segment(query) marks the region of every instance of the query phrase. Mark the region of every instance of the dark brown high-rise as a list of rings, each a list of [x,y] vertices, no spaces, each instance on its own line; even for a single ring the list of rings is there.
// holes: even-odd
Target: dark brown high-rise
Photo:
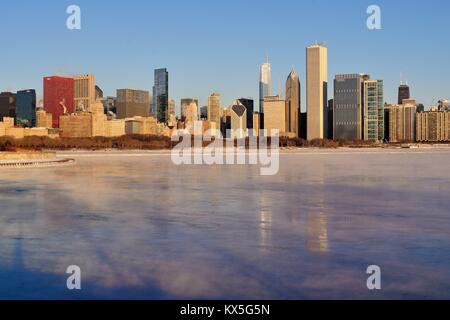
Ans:
[[[398,103],[399,105],[403,104],[403,100],[407,100],[410,99],[410,87],[407,85],[402,85],[404,84],[400,85],[399,90],[398,99]]]

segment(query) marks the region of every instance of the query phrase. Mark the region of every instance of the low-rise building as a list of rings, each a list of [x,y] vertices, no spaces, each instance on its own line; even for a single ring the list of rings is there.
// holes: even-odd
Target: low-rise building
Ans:
[[[52,114],[45,111],[46,110],[41,109],[36,111],[36,127],[41,128],[52,128]]]
[[[109,120],[105,122],[105,136],[108,137],[119,137],[125,135],[125,120],[121,119],[119,120]]]
[[[41,137],[45,137],[49,136],[49,132],[47,128],[25,128],[24,131],[24,136],[27,137],[32,136]]]
[[[3,122],[5,126],[5,128],[10,128],[14,127],[14,118],[10,117],[4,117],[3,120]]]
[[[142,117],[139,116],[125,119],[125,133],[128,134],[153,135],[158,135],[158,124],[156,118],[152,117]]]
[[[11,137],[15,139],[20,139],[24,138],[25,135],[24,128],[18,127],[9,127],[5,129],[5,136]]]
[[[61,128],[60,137],[63,138],[82,138],[93,137],[93,120],[92,113],[86,112],[82,112],[74,114],[68,114],[60,116],[60,130]]]

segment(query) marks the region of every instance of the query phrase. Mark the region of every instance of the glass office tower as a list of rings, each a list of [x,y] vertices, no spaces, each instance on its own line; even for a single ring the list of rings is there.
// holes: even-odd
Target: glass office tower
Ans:
[[[17,91],[16,112],[17,124],[22,125],[26,127],[33,127],[36,123],[36,94],[35,90],[30,89],[30,90]]]
[[[333,118],[333,137],[336,141],[340,139],[347,140],[361,140],[363,136],[362,129],[363,125],[362,123],[363,83],[371,78],[370,76],[365,74],[343,74],[335,76],[334,85]]]
[[[169,76],[168,72],[166,68],[156,69],[154,72],[153,102],[152,110],[152,114],[157,118],[158,122],[163,123],[167,123],[169,119],[168,113],[169,97]]]
[[[369,80],[364,82],[364,140],[376,141],[380,141],[384,139],[384,84],[383,80]]]

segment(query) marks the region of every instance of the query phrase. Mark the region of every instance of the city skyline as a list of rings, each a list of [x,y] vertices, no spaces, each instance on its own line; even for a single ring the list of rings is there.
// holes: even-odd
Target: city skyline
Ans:
[[[345,2],[335,5],[321,1],[292,4],[293,11],[284,12],[286,23],[297,31],[296,40],[288,49],[279,45],[287,38],[280,35],[279,17],[267,22],[266,41],[262,41],[254,26],[257,20],[275,15],[280,9],[268,1],[272,14],[249,3],[240,5],[242,12],[250,14],[249,27],[242,30],[242,34],[233,34],[234,40],[246,41],[248,49],[244,52],[229,50],[230,34],[222,30],[225,24],[234,30],[224,17],[204,30],[203,25],[209,24],[210,18],[203,14],[212,7],[221,9],[225,15],[233,10],[233,3],[203,5],[197,1],[189,5],[173,1],[169,4],[156,3],[151,6],[165,8],[175,2],[192,14],[192,22],[183,25],[182,31],[178,23],[171,27],[160,16],[145,20],[142,15],[149,4],[144,3],[134,8],[114,3],[107,5],[78,1],[83,13],[83,22],[81,31],[70,31],[65,28],[65,10],[67,3],[46,5],[48,1],[23,5],[19,2],[5,4],[6,11],[11,13],[0,22],[3,30],[11,30],[8,36],[15,49],[0,53],[0,58],[7,62],[0,83],[0,91],[10,88],[14,91],[36,88],[38,97],[42,97],[41,78],[50,74],[95,74],[99,85],[105,92],[105,96],[114,95],[116,88],[136,88],[152,92],[153,70],[165,66],[172,75],[170,80],[171,98],[177,101],[186,96],[197,97],[202,105],[206,105],[208,96],[213,92],[220,92],[225,106],[231,105],[236,98],[246,96],[258,101],[258,66],[269,54],[272,71],[272,94],[284,95],[283,82],[294,64],[302,83],[306,83],[304,47],[318,41],[326,41],[329,52],[329,80],[336,74],[353,73],[367,73],[378,79],[384,79],[386,101],[392,103],[396,101],[401,78],[410,85],[412,96],[427,107],[446,95],[450,87],[450,81],[444,76],[450,72],[450,67],[444,64],[448,45],[437,38],[445,25],[439,17],[450,5],[447,1],[436,1],[432,11],[425,3],[412,6],[406,1],[391,3],[382,0],[378,3],[382,9],[382,30],[369,31],[365,26],[368,1]],[[401,37],[406,44],[415,43],[414,49],[404,50],[398,47],[396,35],[400,34],[405,24],[397,20],[396,13],[400,10],[406,17],[421,14],[424,24],[407,26],[411,31]],[[128,25],[120,23],[119,12],[136,17],[136,24]],[[105,14],[112,18],[99,24],[95,19]],[[34,27],[29,26],[35,15],[42,18]],[[211,44],[205,38],[213,34],[219,39]],[[336,26],[332,18],[336,13],[342,17]],[[354,51],[349,45],[358,41],[361,45]],[[151,40],[144,44],[137,40],[145,36]],[[302,101],[306,101],[305,87],[302,87]],[[105,56],[103,48],[115,48]],[[171,50],[180,45],[184,48],[181,52]],[[324,16],[320,23],[314,19],[320,14]],[[389,52],[389,59],[379,56],[384,52]],[[125,41],[116,41],[117,37],[125,36]],[[439,45],[439,50],[429,50],[430,47]],[[24,43],[19,40],[27,34],[27,39]],[[425,67],[422,62],[425,58],[429,62]],[[160,23],[164,28],[155,28]]]

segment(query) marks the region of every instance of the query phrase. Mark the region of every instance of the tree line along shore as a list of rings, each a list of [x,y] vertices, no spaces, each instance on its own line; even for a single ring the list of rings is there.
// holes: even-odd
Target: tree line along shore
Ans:
[[[68,138],[63,138],[55,139],[47,137],[27,137],[20,139],[16,139],[9,137],[0,137],[0,151],[14,151],[18,149],[36,150],[37,151],[45,149],[52,150],[68,150],[72,149],[93,150],[107,149],[130,150],[170,150],[179,142],[172,142],[170,137],[147,135],[125,135],[120,137]],[[381,144],[374,142],[358,140],[327,140],[317,139],[309,141],[297,138],[288,138],[280,137],[280,147],[303,148],[330,148],[353,147],[358,148],[391,147],[398,147],[407,144],[416,144],[413,142],[406,141],[393,144]],[[247,137],[244,145],[249,146],[249,141]],[[203,146],[207,146],[211,142],[203,142]]]

